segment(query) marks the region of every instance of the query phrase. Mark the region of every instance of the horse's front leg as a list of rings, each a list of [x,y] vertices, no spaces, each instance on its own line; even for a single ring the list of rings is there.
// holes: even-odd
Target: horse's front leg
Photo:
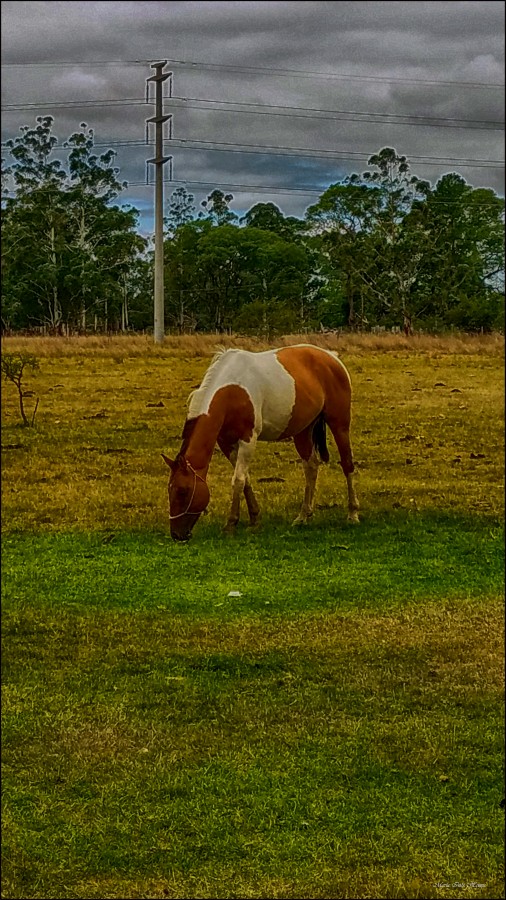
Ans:
[[[257,500],[249,481],[249,477],[248,476],[244,488],[244,494],[247,506],[250,521],[249,523],[251,527],[257,526],[260,516],[260,508]]]
[[[256,444],[256,438],[252,438],[250,442],[239,441],[237,447],[229,456],[232,462],[235,456],[235,466],[232,481],[232,499],[230,511],[225,527],[225,531],[230,534],[234,533],[240,517],[240,505],[242,493],[245,494],[251,524],[255,524],[259,514],[259,507],[249,481],[248,470],[253,457]]]
[[[245,481],[243,490],[248,510],[250,522],[250,526],[255,526],[258,522],[260,514],[260,508],[252,487],[250,481],[249,474],[246,473]],[[231,448],[219,442],[220,448],[235,469],[237,463],[238,453],[238,446]],[[230,530],[233,531],[235,527],[232,523]],[[229,523],[227,521],[227,529]],[[240,499],[239,504],[240,507]]]

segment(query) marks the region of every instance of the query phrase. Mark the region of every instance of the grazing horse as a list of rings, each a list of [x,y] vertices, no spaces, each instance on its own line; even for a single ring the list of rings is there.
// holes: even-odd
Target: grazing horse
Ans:
[[[351,415],[351,384],[348,372],[336,354],[309,344],[298,345],[261,352],[251,352],[239,349],[221,350],[213,359],[199,388],[190,395],[188,413],[182,435],[182,445],[174,461],[161,454],[171,470],[169,482],[169,515],[171,535],[177,541],[187,541],[195,524],[208,505],[211,496],[205,479],[216,443],[234,467],[232,482],[232,502],[225,530],[232,534],[239,520],[241,496],[244,492],[251,525],[255,525],[259,516],[259,508],[248,474],[257,441],[279,441],[292,438],[302,460],[306,482],[301,511],[293,524],[307,524],[313,514],[313,504],[319,461],[328,462],[329,458],[326,442],[326,424],[330,428],[338,448],[348,490],[348,521],[357,524],[359,506],[353,484],[354,468],[349,434]]]

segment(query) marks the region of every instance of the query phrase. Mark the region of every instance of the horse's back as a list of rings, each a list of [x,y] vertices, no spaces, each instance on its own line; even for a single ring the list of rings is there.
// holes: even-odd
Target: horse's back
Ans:
[[[279,360],[282,364],[292,375],[296,381],[300,381],[311,376],[323,383],[337,382],[350,388],[351,384],[349,373],[336,352],[310,344],[300,344],[278,349],[276,352]]]
[[[348,409],[351,390],[349,376],[346,369],[335,353],[309,344],[299,345],[256,352],[239,349],[229,349],[219,354],[212,362],[198,392],[192,401],[190,412],[194,414],[207,412],[213,398],[236,396],[229,391],[230,385],[241,389],[240,396],[246,394],[251,404],[256,435],[259,439],[269,441],[294,436],[315,421],[322,412],[334,415],[339,409]],[[228,416],[233,415],[233,410],[228,410]]]
[[[263,440],[276,440],[282,437],[292,437],[315,421],[323,411],[334,417],[341,414],[347,420],[350,403],[351,388],[349,374],[336,353],[308,344],[301,344],[288,347],[258,352],[237,350],[228,352],[228,359],[224,359],[224,374],[235,379],[250,395],[254,409],[258,437]]]
[[[337,422],[344,427],[348,427],[351,413],[351,380],[346,368],[337,355],[331,351],[311,345],[296,345],[278,351],[278,359],[293,379],[296,391],[295,400],[290,420],[282,436],[292,437],[300,432],[323,414],[326,420]]]

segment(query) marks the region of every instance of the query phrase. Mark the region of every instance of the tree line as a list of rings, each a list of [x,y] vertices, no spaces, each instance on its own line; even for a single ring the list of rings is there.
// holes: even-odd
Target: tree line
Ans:
[[[210,331],[271,335],[319,329],[398,327],[409,333],[414,329],[439,330],[453,326],[465,330],[504,329],[504,200],[491,189],[473,188],[457,172],[442,176],[434,187],[412,174],[408,159],[387,146],[369,158],[367,171],[351,175],[327,188],[301,219],[284,215],[273,202],[257,203],[240,218],[229,208],[234,197],[215,188],[197,211],[193,196],[183,187],[173,190],[164,221],[165,327],[175,332]],[[58,143],[51,116],[37,117],[35,128],[24,126],[19,136],[7,142],[12,161],[2,172],[2,329],[14,331],[44,327],[53,332],[69,331],[151,329],[153,322],[153,254],[151,244],[138,233],[139,210],[117,202],[124,187],[113,150],[97,155],[94,150],[94,132],[85,122],[64,143],[66,163],[54,158]]]

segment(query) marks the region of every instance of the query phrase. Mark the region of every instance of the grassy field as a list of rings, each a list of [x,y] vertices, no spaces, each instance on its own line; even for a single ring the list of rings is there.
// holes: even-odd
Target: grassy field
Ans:
[[[332,443],[330,465],[320,470],[316,515],[310,528],[290,528],[303,494],[303,475],[292,444],[260,445],[251,474],[264,514],[257,534],[242,526],[232,540],[220,531],[228,510],[231,466],[217,453],[210,464],[211,513],[199,522],[189,545],[174,544],[168,536],[166,468],[160,454],[178,450],[188,395],[204,374],[218,341],[211,338],[172,338],[155,348],[147,338],[3,339],[3,352],[34,353],[41,369],[24,380],[40,401],[33,429],[21,427],[15,388],[4,383],[2,408],[3,750],[3,892],[5,898],[368,898],[504,898],[503,670],[504,350],[501,337],[319,337],[314,340],[339,351],[352,376],[354,399],[353,439],[362,522],[358,529],[346,526],[346,488]],[[227,339],[227,345],[263,348],[262,343]]]

